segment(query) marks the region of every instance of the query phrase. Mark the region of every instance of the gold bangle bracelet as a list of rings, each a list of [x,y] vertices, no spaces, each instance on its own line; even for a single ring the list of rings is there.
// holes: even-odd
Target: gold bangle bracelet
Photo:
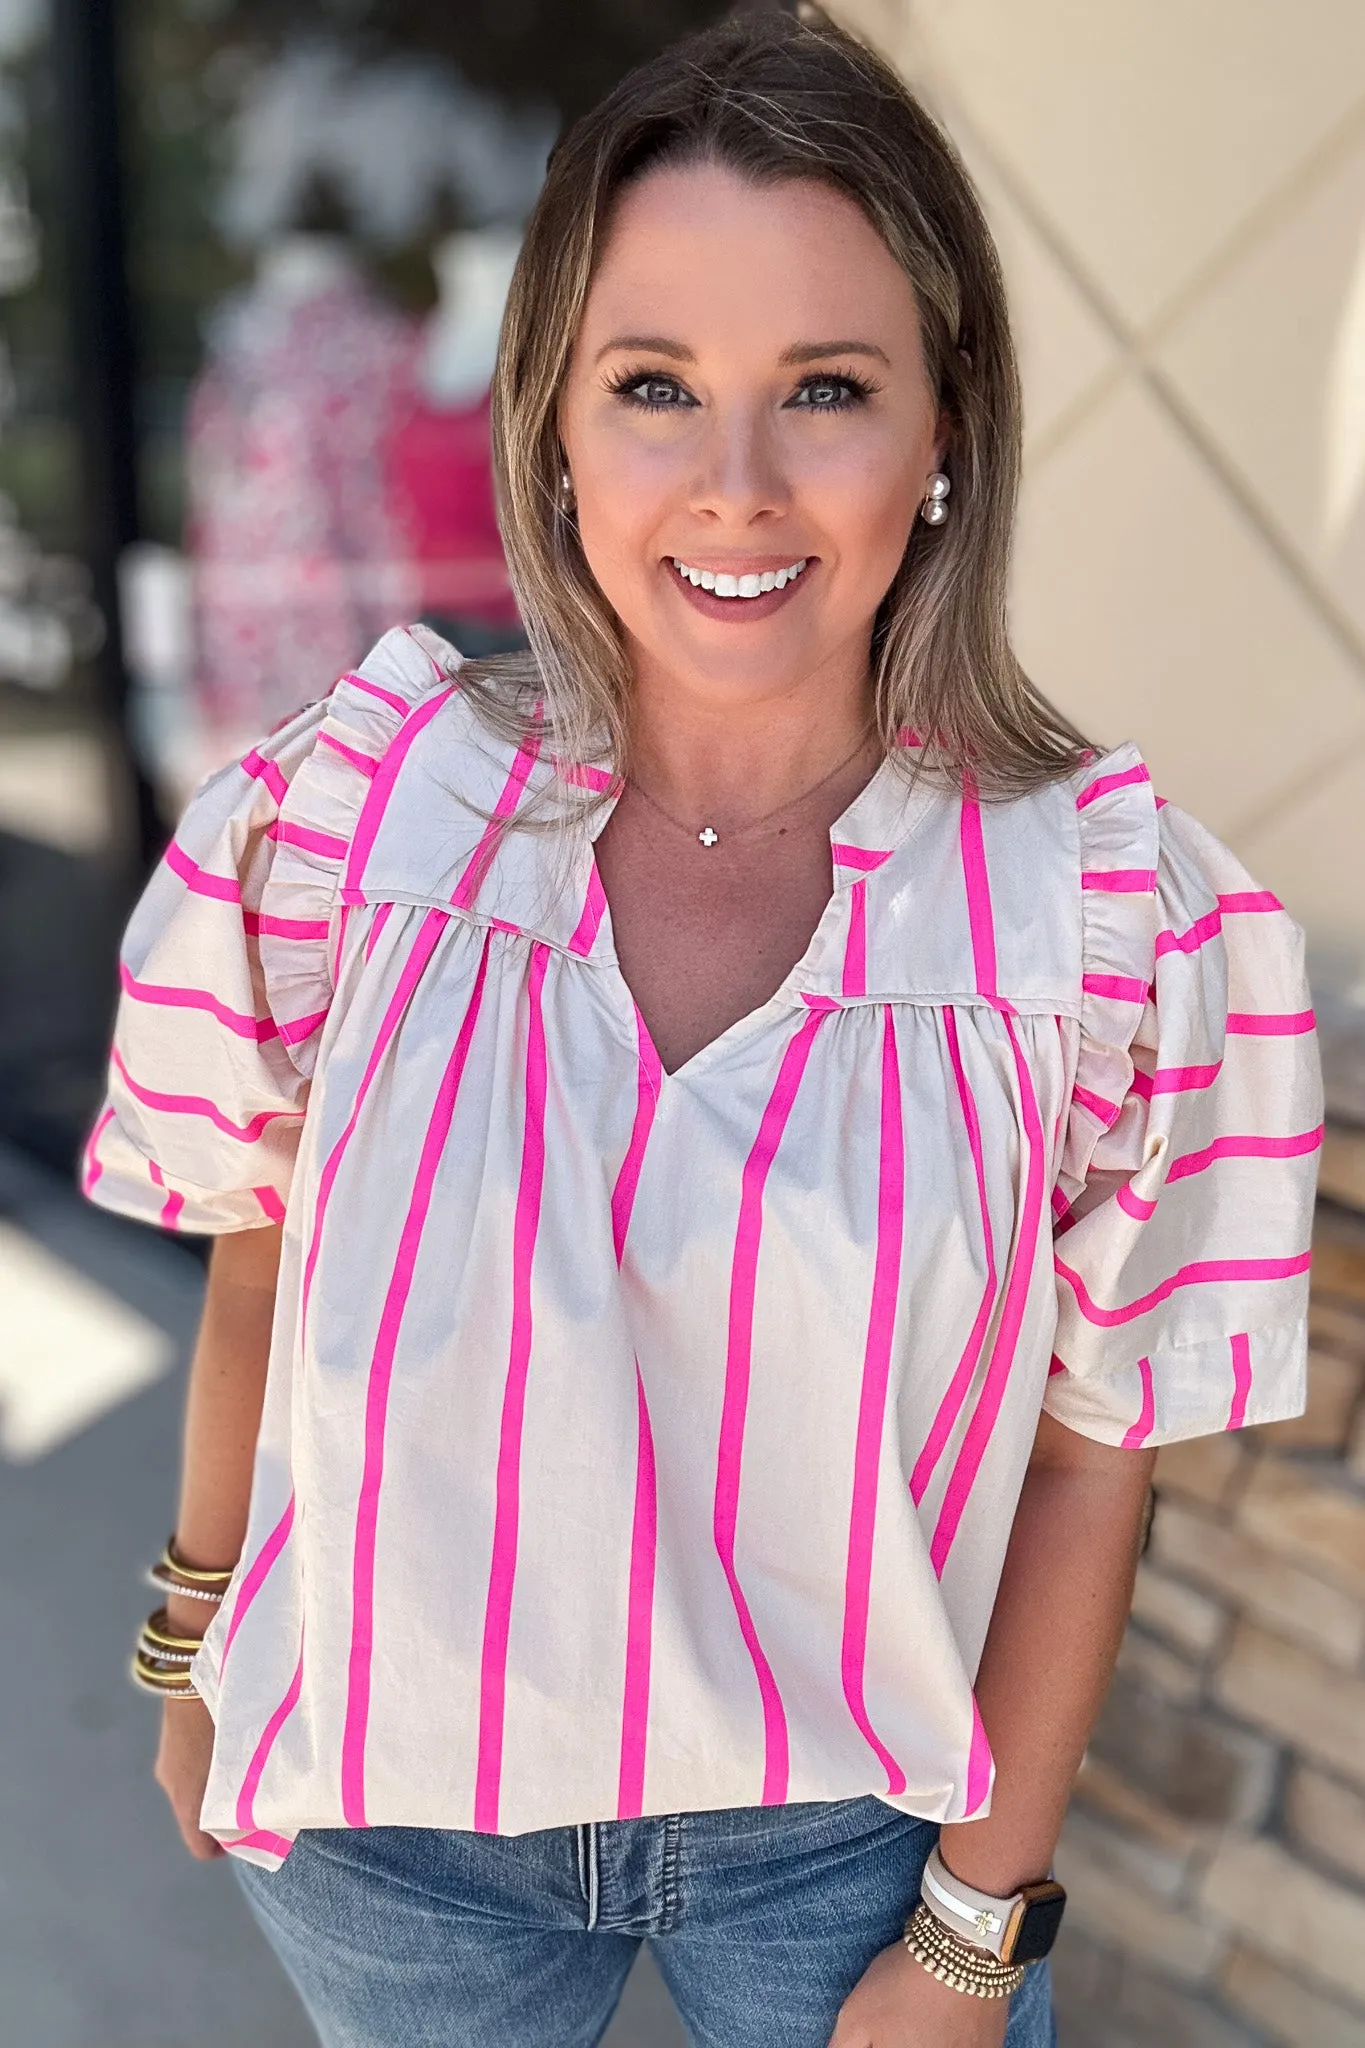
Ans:
[[[226,1587],[236,1567],[207,1570],[187,1566],[177,1555],[174,1534],[168,1540],[163,1550],[161,1562],[178,1575],[193,1584],[218,1587]]]
[[[185,1679],[183,1674],[175,1674],[172,1682],[163,1682],[151,1676],[134,1659],[130,1665],[130,1676],[139,1689],[166,1698],[176,1699],[200,1697],[195,1687]]]
[[[142,1628],[142,1638],[149,1643],[171,1650],[196,1652],[200,1646],[201,1638],[183,1637],[169,1633],[167,1611],[164,1606],[152,1614]]]

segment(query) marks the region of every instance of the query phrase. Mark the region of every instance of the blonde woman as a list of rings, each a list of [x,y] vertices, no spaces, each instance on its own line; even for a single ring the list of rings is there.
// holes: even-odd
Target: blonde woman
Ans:
[[[194,1855],[228,1852],[329,2048],[595,2043],[646,1940],[696,2042],[721,2048],[1039,2048],[1053,2039],[1046,1957],[1064,1902],[1050,1867],[1069,1788],[1120,1642],[1156,1444],[1298,1412],[1319,1088],[1296,927],[1207,832],[1157,799],[1135,746],[1097,755],[1021,674],[1003,625],[1020,403],[995,254],[961,164],[894,75],[834,28],[764,14],[709,31],[632,75],[555,151],[511,292],[496,385],[505,538],[533,654],[475,666],[420,629],[392,632],[358,670],[200,790],[129,929],[111,1098],[89,1146],[94,1199],[218,1238],[190,1391],[180,1515],[136,1668],[166,1699],[158,1774]]]

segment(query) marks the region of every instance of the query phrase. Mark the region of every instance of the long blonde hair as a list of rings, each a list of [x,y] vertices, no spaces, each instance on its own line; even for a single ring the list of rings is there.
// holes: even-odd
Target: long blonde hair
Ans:
[[[956,780],[968,774],[984,795],[1016,794],[1072,771],[1087,746],[1081,734],[1031,685],[1010,645],[1006,624],[1007,578],[1020,466],[1021,398],[998,255],[966,172],[951,144],[887,63],[813,9],[800,20],[770,11],[733,18],[682,41],[631,73],[557,144],[528,227],[504,317],[491,403],[498,499],[507,557],[531,652],[468,663],[461,676],[488,726],[519,740],[536,703],[559,762],[609,761],[619,773],[627,770],[629,673],[617,620],[591,573],[562,495],[557,409],[589,285],[616,200],[628,183],[661,166],[715,162],[756,183],[814,177],[858,203],[905,271],[917,293],[927,373],[950,419],[951,516],[935,529],[916,518],[897,573],[874,621],[871,652],[876,726],[888,755],[907,726],[926,742],[910,758]]]

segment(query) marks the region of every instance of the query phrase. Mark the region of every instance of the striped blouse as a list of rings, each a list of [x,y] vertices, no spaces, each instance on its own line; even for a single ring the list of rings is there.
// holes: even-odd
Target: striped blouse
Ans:
[[[479,726],[446,645],[420,628],[388,634],[362,668],[200,789],[128,926],[109,1097],[87,1143],[86,1186],[94,1201],[170,1227],[214,1234],[284,1219],[282,1267],[245,1550],[192,1671],[217,1723],[203,1825],[232,1851],[273,1868],[301,1828],[388,1823],[507,1832],[697,1808],[871,1795],[940,1822],[986,1812],[993,1766],[972,1690],[1039,1410],[1108,1445],[1148,1445],[1292,1415],[1302,1407],[1310,1214],[1322,1108],[1298,928],[1213,837],[1158,799],[1131,744],[1022,799],[980,805],[883,766],[831,831],[835,889],[806,952],[773,996],[667,1075],[620,972],[591,840],[609,806],[554,831],[502,829],[537,794],[542,820],[565,786],[532,740],[516,752]]]

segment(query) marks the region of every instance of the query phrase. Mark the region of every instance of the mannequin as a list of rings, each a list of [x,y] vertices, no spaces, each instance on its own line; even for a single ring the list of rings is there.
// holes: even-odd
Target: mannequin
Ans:
[[[483,397],[491,382],[502,313],[520,245],[520,235],[512,229],[494,227],[449,234],[436,244],[431,259],[438,289],[438,304],[426,329],[420,364],[420,382],[432,406],[454,408],[473,405]]]
[[[285,309],[300,306],[334,290],[360,285],[360,269],[350,248],[339,234],[294,229],[275,238],[262,249],[256,271],[256,291],[261,299]]]
[[[494,502],[489,417],[489,393],[502,314],[520,243],[519,233],[501,226],[448,233],[437,243],[431,257],[439,297],[418,349],[410,407],[396,425],[388,446],[388,473],[395,520],[406,534],[423,617],[468,654],[488,654],[525,644],[506,572]]]

